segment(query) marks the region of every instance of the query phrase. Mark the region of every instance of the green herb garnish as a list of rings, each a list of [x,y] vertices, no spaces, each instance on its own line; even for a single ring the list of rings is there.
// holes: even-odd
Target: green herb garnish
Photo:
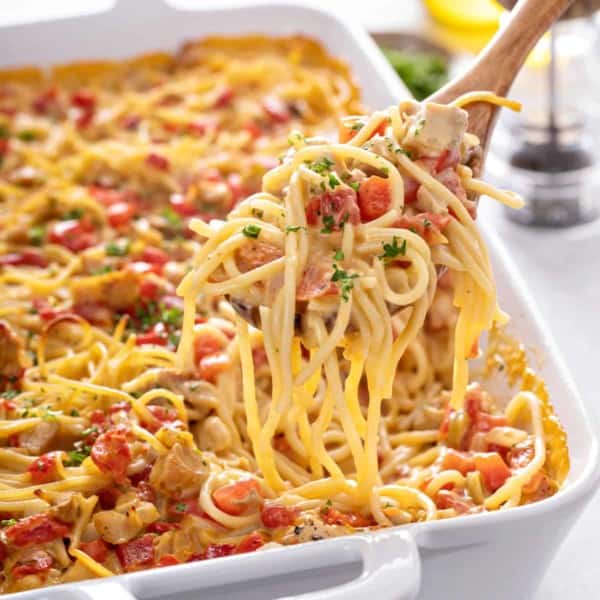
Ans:
[[[170,207],[167,207],[162,211],[161,216],[171,225],[175,227],[181,226],[182,222],[181,216]]]
[[[30,130],[25,130],[18,132],[17,136],[21,141],[26,142],[30,142],[35,140],[37,136],[36,136],[35,132],[34,132]]]
[[[0,397],[7,399],[12,399],[21,393],[16,390],[8,390],[3,392],[0,395]]]
[[[256,217],[258,218],[262,218],[264,214],[264,211],[260,209],[254,208],[251,209],[251,214]]]
[[[335,175],[336,174],[330,173],[328,178],[328,182],[331,189],[335,189],[335,187],[339,186],[340,182]]]
[[[40,246],[43,244],[45,236],[45,228],[42,226],[33,226],[28,229],[27,236],[28,234],[28,240],[30,244],[36,246]]]
[[[334,166],[334,162],[327,157],[323,157],[323,158],[317,161],[313,161],[312,163],[308,163],[308,167],[313,171],[319,174],[323,175],[327,173]]]
[[[65,213],[61,218],[63,219],[61,220],[78,220],[82,217],[84,213],[83,209],[79,208],[74,208]]]
[[[161,321],[167,324],[177,327],[181,325],[183,317],[183,311],[177,308],[170,308],[162,311],[161,317]]]
[[[329,215],[325,215],[322,220],[323,222],[324,227],[321,229],[321,233],[329,234],[333,232],[333,228],[335,225],[335,220],[333,216]]]
[[[186,512],[187,508],[187,504],[183,502],[180,502],[175,505],[175,510],[178,512],[182,512],[180,513]]]
[[[286,233],[294,232],[298,232],[300,230],[305,230],[306,232],[306,227],[302,226],[287,226],[286,229]]]
[[[417,123],[415,130],[414,135],[417,136],[420,134],[426,123],[426,120],[424,119],[420,119]]]
[[[399,247],[398,242],[398,238],[394,235],[392,243],[383,243],[383,254],[377,256],[384,262],[388,262],[400,255],[404,256],[406,253],[407,243],[405,239],[404,239]]]
[[[0,526],[3,527],[9,527],[14,525],[18,522],[16,519],[12,518],[8,519],[4,519],[0,520]]]
[[[92,434],[98,432],[98,428],[94,426],[90,427],[89,427],[83,430],[81,435],[84,437],[87,437]]]
[[[242,232],[246,237],[256,239],[258,238],[261,230],[261,229],[262,228],[255,224],[248,224],[243,228]]]
[[[336,261],[340,261],[344,260],[344,253],[342,250],[338,249],[334,254],[334,258]]]
[[[356,192],[360,191],[359,190],[360,184],[361,183],[353,181],[355,182],[349,182],[349,184],[348,185]]]
[[[85,459],[89,456],[91,450],[91,446],[83,446],[78,450],[74,450],[67,452],[68,459],[64,462],[66,466],[73,467],[80,466]]]
[[[352,274],[347,273],[346,271],[339,268],[335,263],[333,266],[334,270],[331,280],[339,285],[341,292],[342,298],[346,301],[348,301],[350,292],[354,287],[354,283],[353,280],[359,276],[356,273]]]
[[[126,256],[128,253],[130,248],[130,244],[129,240],[123,240],[119,241],[113,241],[106,244],[105,249],[106,255],[110,256],[119,257]]]

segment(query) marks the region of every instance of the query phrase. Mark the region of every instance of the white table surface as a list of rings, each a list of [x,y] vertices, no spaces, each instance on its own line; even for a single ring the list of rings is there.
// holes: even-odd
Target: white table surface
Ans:
[[[600,421],[600,400],[597,383],[600,364],[600,221],[571,229],[547,231],[521,227],[508,221],[499,207],[483,205],[480,217],[492,220],[518,262],[533,295],[564,355],[582,396],[594,418],[596,430]],[[600,597],[600,564],[597,547],[600,536],[600,494],[598,492],[565,540],[533,600],[592,600]],[[372,31],[408,30],[416,32],[428,27],[427,18],[419,2],[415,0],[370,0],[366,2],[354,0],[306,0],[306,2],[346,12],[350,10]],[[32,17],[49,18],[81,12],[81,0],[21,0],[17,2],[0,0],[0,23],[30,21]],[[224,5],[226,0],[179,0],[172,3],[182,5]],[[86,10],[102,9],[112,4],[111,0],[86,0]],[[482,598],[478,593],[471,600]],[[237,0],[237,4],[252,0]]]

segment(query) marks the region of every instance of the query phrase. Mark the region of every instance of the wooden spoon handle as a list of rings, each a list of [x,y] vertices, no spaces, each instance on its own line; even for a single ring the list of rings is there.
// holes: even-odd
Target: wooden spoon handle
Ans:
[[[540,38],[575,0],[520,0],[512,11],[507,22],[496,34],[468,71],[459,78],[450,82],[430,97],[428,101],[443,103],[450,103],[463,94],[473,91],[490,91],[502,96],[506,95],[528,55]],[[483,153],[474,169],[478,174],[482,165],[494,125],[497,107],[489,104],[475,103],[466,107],[469,114],[469,131],[479,137]]]

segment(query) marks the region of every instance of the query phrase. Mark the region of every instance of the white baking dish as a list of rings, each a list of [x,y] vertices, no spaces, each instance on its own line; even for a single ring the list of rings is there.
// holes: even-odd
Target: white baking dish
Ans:
[[[486,232],[494,262],[502,306],[513,316],[512,330],[544,357],[541,372],[547,383],[558,414],[568,434],[572,468],[566,486],[557,495],[540,503],[495,513],[389,529],[369,535],[361,535],[207,561],[16,594],[14,598],[80,599],[227,598],[261,599],[278,598],[312,589],[305,599],[385,600],[414,598],[456,600],[530,599],[548,564],[598,482],[598,441],[559,354],[504,247],[491,230]],[[121,0],[110,12],[0,29],[0,66],[43,65],[80,59],[128,57],[148,50],[173,50],[184,40],[210,34],[268,33],[278,35],[301,33],[316,38],[350,64],[364,92],[364,100],[372,107],[384,107],[408,94],[364,30],[344,17],[290,3],[264,4],[214,10],[180,11],[155,0]]]

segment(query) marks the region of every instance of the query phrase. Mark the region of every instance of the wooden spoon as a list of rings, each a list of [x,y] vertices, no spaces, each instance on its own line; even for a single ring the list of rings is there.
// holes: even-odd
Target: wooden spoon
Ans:
[[[490,91],[499,96],[506,95],[530,52],[542,36],[575,0],[520,0],[511,12],[508,20],[492,39],[468,71],[459,78],[452,81],[425,100],[446,105],[465,93],[476,91]],[[481,172],[498,112],[498,107],[489,103],[475,102],[465,108],[469,114],[469,131],[479,137],[482,153],[470,165],[477,176]]]

